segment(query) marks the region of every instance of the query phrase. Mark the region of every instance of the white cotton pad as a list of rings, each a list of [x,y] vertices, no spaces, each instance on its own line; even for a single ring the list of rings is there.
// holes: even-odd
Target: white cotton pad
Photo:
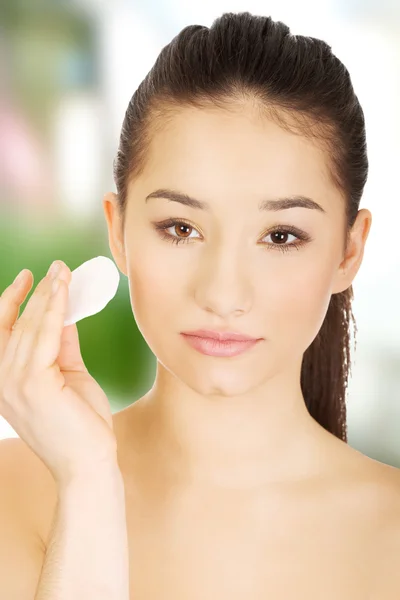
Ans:
[[[116,294],[120,279],[120,273],[114,262],[110,259],[104,256],[99,256],[85,262],[72,272],[72,276],[69,286],[69,299],[67,311],[63,326],[68,326],[80,320],[93,315],[103,310]]]

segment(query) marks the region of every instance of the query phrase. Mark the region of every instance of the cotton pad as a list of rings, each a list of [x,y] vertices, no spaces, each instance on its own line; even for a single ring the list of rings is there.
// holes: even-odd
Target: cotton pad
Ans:
[[[68,326],[80,320],[93,315],[103,310],[116,294],[120,279],[120,273],[114,262],[110,259],[104,256],[98,256],[85,262],[72,272],[72,276],[69,286],[69,299],[67,311],[63,326]]]

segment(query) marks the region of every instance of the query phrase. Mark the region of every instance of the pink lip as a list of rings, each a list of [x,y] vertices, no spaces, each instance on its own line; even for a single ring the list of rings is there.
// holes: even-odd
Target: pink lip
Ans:
[[[240,341],[230,340],[222,341],[214,338],[206,337],[201,337],[194,335],[183,334],[181,334],[192,347],[201,353],[209,356],[224,357],[232,357],[241,354],[256,344],[259,340],[254,338]]]
[[[258,338],[251,337],[244,334],[240,334],[235,332],[229,332],[217,331],[202,329],[194,331],[182,332],[183,335],[200,337],[201,338],[206,338],[219,341],[220,342],[232,341],[241,342],[257,341]]]

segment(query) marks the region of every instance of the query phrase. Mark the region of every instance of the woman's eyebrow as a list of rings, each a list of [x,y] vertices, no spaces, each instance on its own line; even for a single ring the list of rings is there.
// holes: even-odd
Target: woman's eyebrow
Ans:
[[[299,207],[318,210],[326,214],[325,209],[315,201],[308,197],[300,195],[295,195],[288,197],[284,197],[273,199],[267,199],[260,202],[259,206],[259,210],[276,211],[284,210],[292,208]],[[178,191],[166,188],[160,188],[146,196],[146,202],[152,198],[162,198],[182,204],[193,208],[208,211],[212,211],[209,203],[200,200]]]

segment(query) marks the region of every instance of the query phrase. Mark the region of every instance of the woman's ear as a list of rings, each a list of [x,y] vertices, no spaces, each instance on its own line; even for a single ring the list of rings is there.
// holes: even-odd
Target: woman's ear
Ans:
[[[103,208],[107,224],[108,232],[109,247],[115,262],[118,267],[123,274],[127,275],[126,260],[123,239],[123,233],[118,202],[118,196],[112,192],[105,193],[103,200]]]
[[[348,244],[345,255],[339,266],[332,293],[339,293],[349,288],[353,281],[361,265],[364,253],[366,243],[372,223],[372,213],[367,209],[362,209],[358,211],[356,220],[351,230]]]

